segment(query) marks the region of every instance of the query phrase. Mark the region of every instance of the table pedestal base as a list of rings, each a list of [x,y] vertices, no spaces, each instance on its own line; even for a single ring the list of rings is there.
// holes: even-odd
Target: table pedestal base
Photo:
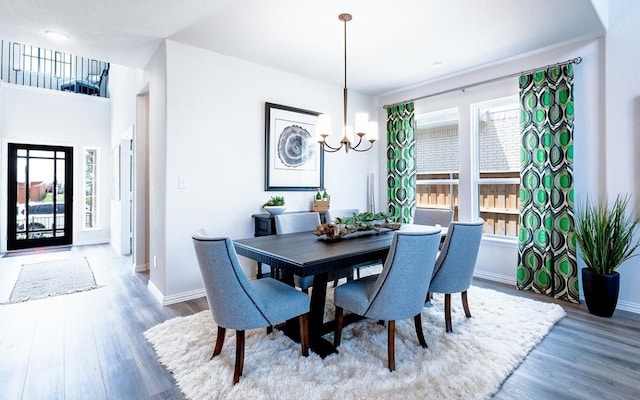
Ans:
[[[323,323],[326,297],[326,293],[328,274],[315,274],[310,303],[309,324],[309,348],[315,353],[324,358],[329,355],[338,352],[333,343],[323,338],[322,335],[335,332],[335,319]],[[296,342],[300,342],[298,317],[287,321],[285,324],[277,327],[286,335]],[[365,318],[355,314],[348,314],[344,316],[344,326],[345,326]]]

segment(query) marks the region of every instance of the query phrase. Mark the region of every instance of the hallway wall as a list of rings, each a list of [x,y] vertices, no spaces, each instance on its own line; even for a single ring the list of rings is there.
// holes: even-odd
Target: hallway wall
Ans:
[[[73,245],[103,243],[109,241],[109,201],[111,190],[110,159],[110,133],[111,103],[109,99],[72,93],[27,87],[0,82],[0,109],[1,171],[0,182],[7,182],[7,143],[49,144],[74,147],[74,208]],[[99,228],[86,230],[83,226],[84,214],[84,158],[83,154],[85,147],[97,147],[99,151],[98,190]],[[6,251],[6,225],[7,201],[7,188],[4,184],[0,186],[0,251]]]

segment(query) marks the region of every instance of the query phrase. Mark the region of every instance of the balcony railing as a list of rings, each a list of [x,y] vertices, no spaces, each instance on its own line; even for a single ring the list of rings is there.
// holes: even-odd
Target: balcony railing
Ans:
[[[46,89],[67,91],[95,96],[108,97],[108,79],[109,63],[93,59],[19,43],[0,40],[0,80],[9,83]]]

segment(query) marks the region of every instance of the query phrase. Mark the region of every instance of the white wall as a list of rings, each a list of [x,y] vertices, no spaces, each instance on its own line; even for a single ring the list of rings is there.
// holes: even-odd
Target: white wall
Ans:
[[[112,100],[111,129],[111,146],[118,145],[120,140],[127,135],[127,133],[135,123],[136,119],[136,95],[140,90],[145,79],[143,70],[123,66],[111,63],[109,73],[109,95]]]
[[[149,167],[148,177],[149,185],[149,244],[151,263],[149,287],[156,298],[162,303],[170,303],[165,298],[172,295],[176,297],[176,293],[167,293],[167,276],[170,269],[167,265],[166,258],[167,245],[166,240],[166,224],[167,212],[166,207],[167,135],[167,45],[164,41],[145,69],[148,78],[149,100],[149,139],[148,143]],[[179,264],[172,268],[181,268]],[[181,209],[172,211],[180,213]],[[187,296],[178,295],[178,298]]]
[[[113,153],[125,141],[134,139],[136,135],[136,97],[144,81],[144,74],[142,70],[111,64],[109,72],[109,95],[112,101],[111,125],[111,148]],[[129,160],[122,156],[120,170],[125,172],[123,178],[118,180],[114,175],[113,181],[118,182],[121,188],[119,196],[111,196],[111,234],[110,241],[115,250],[122,254],[128,254],[129,238],[123,234],[129,224],[129,204],[127,178],[127,173]],[[127,151],[126,147],[120,151],[124,155]],[[112,168],[111,172],[116,175],[118,171]]]
[[[151,268],[151,279],[165,304],[202,294],[202,285],[190,235],[202,226],[212,234],[240,238],[253,236],[253,221],[250,215],[261,211],[260,207],[271,195],[285,195],[288,210],[309,210],[315,192],[264,192],[265,101],[273,103],[333,114],[334,131],[339,131],[342,109],[342,89],[269,68],[171,41],[166,41],[166,175],[161,183],[166,189],[164,196],[166,204],[152,204],[152,213],[165,214],[165,226],[156,231],[163,232],[151,238],[151,257],[158,257],[158,271],[164,270],[164,280]],[[332,207],[351,207],[366,208],[366,176],[378,162],[378,153],[373,151],[367,153],[325,154],[325,186],[332,197]],[[369,97],[351,92],[349,107],[352,114],[360,110],[372,113],[372,103]],[[243,258],[243,263],[249,274],[255,274],[255,264]],[[156,54],[151,70],[160,70],[162,55]],[[151,105],[151,126],[162,110]],[[163,140],[153,127],[150,141]],[[152,142],[150,157],[160,162],[162,155],[154,153]],[[178,178],[186,182],[186,189],[178,189]],[[152,178],[152,192],[161,195]],[[151,103],[157,94],[150,85]]]
[[[605,92],[606,108],[604,114],[606,122],[602,134],[602,153],[606,155],[605,177],[607,197],[612,200],[617,193],[629,193],[633,195],[633,200],[640,202],[640,80],[637,75],[640,70],[640,48],[637,44],[640,40],[640,2],[631,2],[609,1],[609,29],[605,41],[605,69],[606,73]],[[628,307],[640,313],[640,292],[637,288],[640,277],[640,258],[633,258],[620,267],[621,281],[618,308]]]
[[[2,183],[7,181],[6,157],[8,143],[22,143],[69,146],[74,148],[74,205],[73,244],[78,245],[109,242],[109,221],[110,217],[109,202],[111,186],[109,132],[111,109],[111,104],[109,99],[3,83],[0,87],[0,137],[2,141]],[[99,229],[83,230],[84,215],[84,147],[95,147],[99,149],[98,202],[100,222]],[[0,188],[0,220],[6,221],[7,200],[6,185]],[[6,224],[1,224],[0,235],[0,251],[6,251]]]

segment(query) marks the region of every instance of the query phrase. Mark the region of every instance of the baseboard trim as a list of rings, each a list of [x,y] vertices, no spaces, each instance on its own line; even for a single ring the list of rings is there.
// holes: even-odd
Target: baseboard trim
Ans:
[[[627,311],[640,314],[640,304],[626,301],[618,301],[616,309]]]
[[[206,297],[206,294],[204,288],[199,289],[181,293],[164,297],[163,305],[167,305],[174,304],[186,301],[191,300],[197,299],[202,297]]]
[[[151,280],[149,280],[147,286],[149,291],[159,304],[163,305],[164,297],[164,296],[160,290],[155,286]]]
[[[148,283],[148,288],[152,295],[160,304],[164,306],[178,303],[203,297],[207,296],[206,295],[204,288],[190,291],[168,296],[166,296],[160,292],[160,291],[150,280]]]
[[[474,270],[474,277],[484,279],[495,282],[516,286],[517,283],[514,277],[482,271]],[[616,309],[640,314],[640,304],[632,302],[620,300],[619,299]],[[584,304],[584,297],[581,292],[579,296],[579,301]]]
[[[144,272],[149,271],[150,267],[150,265],[146,263],[144,264],[133,264],[133,271],[138,273],[140,272]]]
[[[492,273],[484,271],[474,270],[474,277],[475,277],[492,281],[511,285],[516,286],[516,281],[514,277],[506,275]]]

